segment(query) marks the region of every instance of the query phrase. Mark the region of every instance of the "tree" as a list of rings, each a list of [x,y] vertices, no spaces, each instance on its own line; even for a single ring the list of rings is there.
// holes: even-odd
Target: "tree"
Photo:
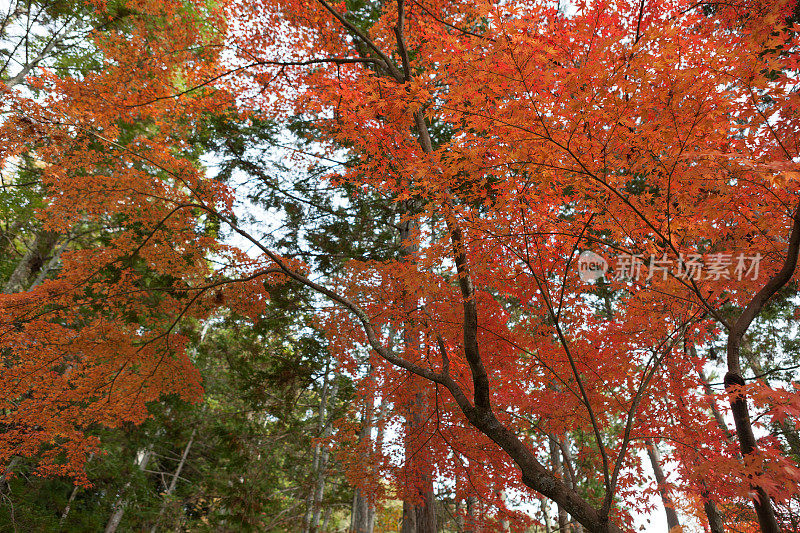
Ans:
[[[762,532],[781,528],[772,506],[797,492],[798,464],[772,441],[754,439],[746,397],[768,418],[798,411],[796,396],[759,382],[745,384],[738,353],[742,338],[767,301],[794,276],[800,232],[797,204],[796,31],[783,23],[795,7],[788,3],[703,6],[684,2],[597,3],[566,14],[544,3],[434,2],[335,5],[319,0],[304,4],[277,1],[224,3],[226,27],[211,6],[197,4],[197,18],[171,4],[142,4],[142,11],[167,21],[170,46],[156,44],[151,26],[141,24],[130,40],[111,35],[103,44],[108,60],[100,76],[78,80],[50,78],[51,109],[43,109],[20,96],[11,103],[16,118],[3,124],[12,147],[29,140],[31,117],[49,144],[36,149],[50,166],[44,175],[59,190],[46,211],[55,220],[68,220],[78,212],[122,215],[138,229],[120,231],[97,261],[111,271],[86,282],[86,256],[72,255],[59,281],[32,292],[21,309],[33,314],[42,300],[71,309],[104,296],[116,305],[80,318],[124,333],[109,340],[127,346],[134,337],[162,350],[126,351],[100,373],[106,377],[132,360],[143,374],[124,377],[140,388],[166,378],[159,367],[172,354],[175,318],[204,313],[225,301],[252,313],[264,302],[263,282],[296,281],[339,305],[324,318],[332,345],[370,347],[388,399],[400,405],[403,395],[425,390],[430,417],[412,433],[435,455],[456,448],[446,473],[462,472],[461,455],[484,467],[475,476],[483,492],[520,485],[510,477],[516,470],[524,486],[549,498],[590,531],[619,531],[637,508],[635,447],[647,437],[675,440],[684,464],[699,464],[697,477],[685,482],[684,491],[713,494],[737,505],[751,499]],[[402,206],[405,256],[379,261],[350,261],[328,280],[316,281],[309,262],[270,247],[234,217],[231,190],[201,176],[186,152],[185,139],[204,112],[225,106],[255,120],[287,120],[295,113],[313,117],[322,157],[345,149],[353,159],[328,182],[380,194]],[[737,431],[738,453],[721,439],[696,375],[705,360],[691,356],[688,345],[708,343],[722,329],[727,332],[727,387]],[[174,320],[155,320],[127,329],[109,317],[140,312],[133,257],[143,259],[149,269],[171,276],[159,303]],[[596,288],[575,272],[578,253],[589,248],[608,257],[621,253],[631,261],[612,261],[613,317],[597,313]],[[551,435],[581,435],[575,459],[592,480],[581,494],[544,465]],[[261,252],[257,258],[195,235],[208,218],[225,225]],[[36,335],[9,335],[5,345],[12,353],[49,333],[65,334],[50,321],[26,322],[15,308],[3,319]],[[121,144],[117,125],[135,119],[158,125]],[[411,373],[425,388],[400,389],[397,368]],[[224,265],[212,273],[198,259],[213,251]],[[102,180],[87,179],[86,167],[105,169]],[[108,343],[92,352],[94,358],[108,357]],[[405,333],[400,349],[392,345],[400,331]],[[163,381],[145,397],[164,391]],[[106,104],[111,87],[119,94]]]

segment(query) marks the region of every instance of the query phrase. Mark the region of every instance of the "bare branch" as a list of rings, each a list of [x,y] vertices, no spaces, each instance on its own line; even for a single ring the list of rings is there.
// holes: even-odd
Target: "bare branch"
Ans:
[[[328,3],[324,0],[316,0],[328,11],[346,28],[361,40],[379,56],[394,79],[399,82],[404,82],[404,77],[397,67],[387,55],[361,30],[345,18]]]

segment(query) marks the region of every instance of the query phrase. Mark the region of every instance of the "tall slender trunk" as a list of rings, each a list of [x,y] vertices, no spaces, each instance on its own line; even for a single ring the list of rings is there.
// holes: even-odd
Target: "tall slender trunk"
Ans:
[[[709,383],[707,378],[702,369],[698,369],[698,373],[705,392],[708,397],[708,405],[710,410],[711,410],[717,424],[721,431],[730,439],[732,435],[730,430],[725,422],[723,417],[716,405],[713,399],[714,393]]]
[[[468,496],[466,499],[466,522],[464,530],[464,533],[477,533],[478,529],[478,519],[476,515],[476,498],[473,496]]]
[[[354,491],[351,515],[350,533],[371,533],[372,529],[372,525],[370,511],[371,504],[369,499],[358,487]],[[371,433],[373,425],[374,397],[374,387],[371,380],[373,373],[373,369],[370,364],[367,375],[368,385],[368,390],[366,396],[361,428],[359,432],[359,441],[363,443],[368,443],[371,438]]]
[[[71,492],[71,493],[64,510],[59,520],[59,530],[63,524],[70,512],[72,503],[74,500],[80,487],[76,484]]]
[[[569,447],[563,437],[558,437],[557,442],[562,454],[562,465],[569,483],[568,484],[569,488],[576,492],[578,491],[578,482],[575,462],[573,458]],[[575,520],[570,521],[570,530],[574,533],[583,533],[583,527]]]
[[[13,456],[8,463],[2,475],[0,475],[0,494],[3,494],[8,486],[8,480],[9,476],[17,466],[20,463],[21,459],[19,456]]]
[[[456,491],[454,495],[454,520],[457,532],[462,532],[464,527],[464,521],[462,513],[461,515],[462,503],[460,499],[459,499]],[[455,482],[457,488],[458,485],[458,477],[456,474],[456,478]]]
[[[704,481],[701,478],[699,481],[704,510],[708,524],[711,533],[725,533],[724,522],[713,499]],[[714,392],[710,385],[709,381],[702,368],[698,368],[697,371],[704,390],[708,398],[708,406],[712,413],[719,428],[728,440],[732,440],[733,436],[717,406],[713,398]],[[695,345],[690,342],[689,347],[691,356],[695,359],[698,357]]]
[[[646,439],[646,446],[652,469],[653,469],[659,492],[665,511],[667,519],[667,525],[670,532],[675,528],[680,528],[680,522],[675,507],[674,503],[670,495],[666,482],[666,478],[661,465],[662,459],[659,451],[656,445],[652,439]]]
[[[171,494],[174,492],[177,482],[186,462],[189,453],[193,444],[197,429],[193,429],[188,442],[184,449],[181,458],[164,495],[162,504],[156,520],[151,529],[151,533],[155,533],[156,532],[163,515],[167,508]]]
[[[544,520],[545,533],[552,533],[553,527],[552,520],[549,513],[549,508],[548,499],[544,497],[539,497],[540,501]]]
[[[756,441],[754,436],[746,397],[739,389],[745,385],[741,370],[738,366],[738,343],[731,342],[729,337],[729,359],[736,361],[736,365],[729,364],[729,371],[725,374],[724,382],[726,390],[730,395],[730,403],[739,443],[740,450],[743,457],[753,454],[757,449]],[[751,483],[751,487],[754,494],[752,501],[762,533],[780,533],[780,529],[768,494],[755,477]],[[731,356],[734,352],[736,356]]]
[[[553,469],[554,475],[560,478],[563,478],[562,471],[561,452],[558,448],[555,438],[551,436],[549,439],[549,443],[551,463]],[[568,517],[566,512],[561,505],[557,505],[558,527],[560,532],[565,533],[567,530]]]
[[[123,488],[114,506],[113,511],[104,531],[106,533],[115,533],[124,515],[125,509],[128,503],[126,494],[131,485],[131,481],[128,481]],[[145,470],[152,454],[152,448],[148,448],[143,454],[138,462],[139,470]]]
[[[507,519],[503,518],[500,521],[500,527],[501,531],[506,532],[510,531],[510,525]],[[501,490],[497,495],[505,507],[507,503],[507,498],[505,490]]]
[[[367,498],[361,493],[360,489],[356,488],[354,493],[351,511],[351,516],[350,533],[369,533],[369,503]]]
[[[404,469],[405,478],[410,485],[412,494],[403,501],[402,533],[437,533],[437,524],[433,486],[433,467],[430,456],[425,449],[421,449],[423,439],[415,439],[420,443],[418,448],[413,440],[407,440]],[[429,405],[426,381],[415,375],[409,375],[409,381],[412,393],[406,423],[409,435],[416,436],[424,426]],[[419,231],[419,225],[413,217],[415,209],[412,201],[402,203],[399,238],[401,242],[400,261],[412,261],[418,250],[417,242]],[[417,329],[411,321],[404,323],[403,338],[406,350],[410,352],[419,348]],[[407,309],[415,309],[418,304],[416,295],[405,293],[404,298]]]
[[[308,494],[306,512],[304,518],[304,533],[315,533],[319,530],[321,515],[321,507],[327,474],[326,472],[329,455],[328,449],[317,442],[314,448],[313,471],[315,475],[314,482]],[[335,380],[332,385],[329,379],[330,367],[326,365],[321,394],[317,426],[317,433],[319,437],[328,437],[333,429],[328,419],[328,398],[335,399],[338,392],[338,384]]]
[[[324,494],[325,483],[327,478],[327,469],[329,458],[329,449],[326,447],[322,447],[320,455],[319,465],[314,493],[313,517],[311,523],[311,532],[315,533],[319,530],[322,513],[322,502]],[[332,426],[328,425],[325,430],[323,435],[326,437],[330,435]],[[337,386],[335,383],[332,391],[335,396]]]
[[[326,507],[324,514],[320,531],[323,532],[327,532],[328,525],[332,512],[332,510],[329,506],[327,509]]]
[[[703,498],[704,511],[706,516],[711,533],[725,533],[724,523],[715,503],[710,495],[703,482],[703,488],[701,495]]]
[[[403,502],[403,521],[401,533],[437,533],[437,521],[435,509],[435,498],[433,490],[433,478],[432,473],[433,467],[430,456],[424,448],[424,439],[419,438],[407,441],[405,462],[406,478],[411,486],[412,496]],[[426,420],[424,415],[428,408],[427,395],[420,378],[413,376],[410,381],[415,382],[415,392],[407,421],[410,433],[414,435],[422,428]]]
[[[378,411],[377,420],[382,422],[378,424],[378,428],[375,445],[379,450],[382,447],[384,439],[384,431],[385,425],[383,422],[386,412],[389,407],[389,402],[382,400]],[[373,533],[376,516],[376,507],[373,502],[368,507],[368,520],[367,522],[369,526],[368,533]]]

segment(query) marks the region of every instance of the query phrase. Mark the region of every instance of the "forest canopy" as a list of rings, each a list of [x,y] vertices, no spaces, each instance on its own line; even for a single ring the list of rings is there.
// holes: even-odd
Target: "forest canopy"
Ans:
[[[800,530],[800,354],[797,267],[800,238],[800,6],[796,2],[647,0],[580,2],[461,0],[12,0],[0,13],[0,529],[24,531],[399,531],[406,533],[509,531],[625,532],[638,530],[791,532]]]

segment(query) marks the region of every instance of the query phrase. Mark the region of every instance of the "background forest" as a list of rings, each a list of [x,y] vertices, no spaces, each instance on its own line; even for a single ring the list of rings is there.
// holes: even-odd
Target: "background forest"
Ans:
[[[9,0],[0,9],[0,531],[106,531],[445,532],[800,531],[800,422],[797,258],[800,247],[800,105],[798,51],[800,8],[793,2],[601,2],[291,1]],[[582,251],[608,260],[606,276],[590,280],[579,274]]]

